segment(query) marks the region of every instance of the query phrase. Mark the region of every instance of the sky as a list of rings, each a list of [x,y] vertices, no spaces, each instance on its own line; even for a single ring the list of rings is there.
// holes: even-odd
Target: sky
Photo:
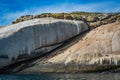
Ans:
[[[30,15],[28,14],[32,15],[44,13],[51,13],[68,12],[77,11],[94,12],[120,12],[120,0],[0,0],[0,26],[5,26],[11,24],[11,22],[23,15]]]

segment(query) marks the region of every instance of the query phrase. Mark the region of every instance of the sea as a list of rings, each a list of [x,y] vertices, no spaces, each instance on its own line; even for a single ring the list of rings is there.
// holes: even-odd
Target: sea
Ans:
[[[120,80],[120,73],[69,73],[71,74],[67,73],[43,73],[39,74],[14,74],[4,75],[0,75],[0,80]]]

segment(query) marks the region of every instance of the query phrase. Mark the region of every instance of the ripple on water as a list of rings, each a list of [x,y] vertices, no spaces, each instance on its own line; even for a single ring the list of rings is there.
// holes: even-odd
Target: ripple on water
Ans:
[[[78,73],[80,74],[76,73],[78,74],[72,74],[60,73],[56,74],[58,73],[46,73],[42,74],[31,74],[27,75],[29,74],[21,75],[0,75],[0,80],[120,80],[120,76],[119,73]]]

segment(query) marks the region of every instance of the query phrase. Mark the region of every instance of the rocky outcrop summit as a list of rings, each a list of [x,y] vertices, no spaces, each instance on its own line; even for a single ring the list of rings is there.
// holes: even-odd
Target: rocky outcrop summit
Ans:
[[[82,22],[83,21],[67,20],[58,19],[48,18],[43,18],[39,19],[36,19],[30,20],[15,24],[11,25],[5,27],[0,29],[0,68],[2,68],[13,63],[20,61],[27,60],[33,58],[38,57],[42,55],[46,54],[52,50],[63,44],[66,40],[68,40],[72,38],[89,29],[86,23]]]
[[[39,18],[46,18],[44,17],[50,18],[50,17],[58,19],[62,19],[73,20],[77,20],[82,21],[80,20],[87,22],[91,28],[95,28],[100,26],[103,25],[111,23],[118,21],[120,21],[120,13],[119,12],[117,13],[102,13],[88,12],[73,12],[69,13],[45,13],[34,15],[25,15],[20,17],[11,23],[15,24],[23,21]]]

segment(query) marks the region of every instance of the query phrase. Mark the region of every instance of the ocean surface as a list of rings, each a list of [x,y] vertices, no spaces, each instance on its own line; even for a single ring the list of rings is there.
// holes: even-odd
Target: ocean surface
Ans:
[[[12,75],[0,75],[0,80],[120,80],[120,73],[78,73],[80,74],[76,73],[78,74],[73,74],[59,73],[60,74],[54,73],[46,73],[42,74],[31,74],[27,75],[29,74],[25,75],[27,74],[23,75],[17,75],[19,74],[15,75],[16,74]]]

